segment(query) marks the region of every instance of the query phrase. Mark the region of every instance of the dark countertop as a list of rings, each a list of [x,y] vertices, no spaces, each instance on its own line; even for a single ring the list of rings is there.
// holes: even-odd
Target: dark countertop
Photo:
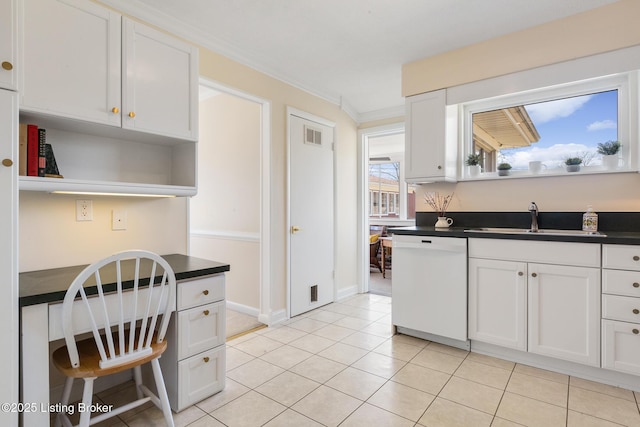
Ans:
[[[19,273],[19,299],[20,307],[44,303],[58,302],[63,300],[67,289],[75,278],[87,265],[81,265]],[[230,271],[229,264],[178,254],[171,254],[162,256],[171,266],[174,271],[177,281],[200,277]],[[88,295],[97,293],[95,286],[91,287],[85,287]],[[126,276],[122,280],[129,280]],[[106,288],[110,285],[105,282]],[[125,288],[129,287],[124,283]]]
[[[456,227],[452,227],[445,229],[436,228],[432,226],[416,226],[412,227],[405,227],[389,228],[390,233],[401,235],[412,235],[446,237],[486,238],[514,240],[560,241],[567,242],[578,242],[587,243],[640,245],[640,232],[606,231],[600,231],[606,236],[593,236],[577,235],[573,236],[563,235],[537,234],[533,233],[529,234],[516,233],[512,234],[484,232],[477,232],[469,231],[474,228]]]

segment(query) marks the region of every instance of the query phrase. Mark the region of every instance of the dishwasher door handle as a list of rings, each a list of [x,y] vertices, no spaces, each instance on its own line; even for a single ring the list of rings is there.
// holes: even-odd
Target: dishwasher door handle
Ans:
[[[424,240],[419,243],[408,243],[410,242],[394,243],[393,245],[393,249],[414,249],[428,251],[440,251],[453,252],[466,253],[466,247],[463,245],[450,245],[435,243],[429,240]]]

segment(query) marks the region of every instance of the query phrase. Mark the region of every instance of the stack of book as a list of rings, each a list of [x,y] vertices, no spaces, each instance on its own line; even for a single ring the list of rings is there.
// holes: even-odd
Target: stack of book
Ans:
[[[46,129],[40,128],[36,125],[32,124],[21,124],[19,128],[19,175],[26,176],[34,176],[54,178],[64,178],[59,172],[51,144],[46,143]]]

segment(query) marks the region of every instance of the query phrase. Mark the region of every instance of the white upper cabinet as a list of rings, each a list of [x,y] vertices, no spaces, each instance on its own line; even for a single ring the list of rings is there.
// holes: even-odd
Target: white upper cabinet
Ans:
[[[20,110],[98,123],[119,126],[121,122],[119,113],[121,101],[121,56],[120,52],[121,16],[94,3],[74,0],[24,0],[21,31],[21,59]]]
[[[406,118],[407,122],[405,138],[405,150],[406,182],[415,183],[445,181],[455,182],[457,174],[457,142],[455,137],[452,133],[453,129],[447,129],[447,122],[446,91],[443,89],[406,98]]]
[[[197,105],[198,99],[197,48],[136,22],[123,18],[123,83],[122,124],[124,128],[193,140],[197,139]]]
[[[0,88],[15,90],[17,87],[17,69],[16,71],[17,57],[16,23],[17,21],[16,14],[17,0],[0,0]]]

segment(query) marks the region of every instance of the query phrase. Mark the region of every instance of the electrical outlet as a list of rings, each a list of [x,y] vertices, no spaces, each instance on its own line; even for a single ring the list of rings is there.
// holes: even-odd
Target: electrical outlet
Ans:
[[[124,210],[112,210],[112,231],[121,230],[127,230],[127,212]]]
[[[76,200],[76,221],[93,221],[93,211],[92,200]]]

